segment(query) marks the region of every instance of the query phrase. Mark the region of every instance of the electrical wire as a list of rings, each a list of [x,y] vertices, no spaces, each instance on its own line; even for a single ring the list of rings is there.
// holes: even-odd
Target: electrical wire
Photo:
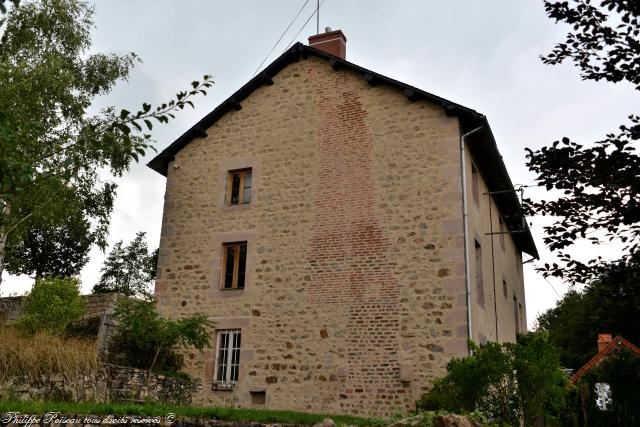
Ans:
[[[290,47],[297,38],[298,36],[307,25],[319,9],[319,7],[323,4],[325,0],[322,0],[314,11],[305,22],[298,32],[294,37],[289,43],[285,49],[285,51]]]
[[[309,2],[311,0],[306,0],[303,5],[298,12],[290,22],[278,39],[269,52],[262,61],[254,72],[252,77],[256,75],[262,66],[266,61],[288,31]]]
[[[542,276],[545,281],[547,282],[554,292],[558,297],[558,298],[562,298],[562,296],[558,293],[553,285],[547,278],[547,277]],[[534,267],[539,268],[538,265],[534,264],[533,263]]]

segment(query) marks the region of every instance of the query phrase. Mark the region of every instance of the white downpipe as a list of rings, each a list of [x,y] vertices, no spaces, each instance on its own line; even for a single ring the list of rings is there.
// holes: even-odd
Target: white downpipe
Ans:
[[[467,325],[468,339],[473,340],[472,330],[471,295],[471,283],[469,239],[468,238],[469,232],[468,215],[469,217],[467,198],[467,187],[465,153],[465,146],[466,138],[473,134],[482,130],[482,126],[481,126],[460,136],[460,160],[462,187],[463,228],[464,242],[465,281],[466,289],[467,317]],[[469,347],[469,355],[472,355],[472,351]]]

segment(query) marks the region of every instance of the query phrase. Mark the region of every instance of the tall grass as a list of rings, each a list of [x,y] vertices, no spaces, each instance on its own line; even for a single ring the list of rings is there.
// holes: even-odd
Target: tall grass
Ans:
[[[95,341],[76,339],[67,339],[60,337],[43,334],[37,334],[33,336],[25,336],[16,328],[3,325],[0,329],[0,382],[5,382],[11,378],[20,378],[29,381],[34,381],[44,377],[59,374],[69,377],[73,377],[90,373],[96,370],[98,366],[98,357]]]

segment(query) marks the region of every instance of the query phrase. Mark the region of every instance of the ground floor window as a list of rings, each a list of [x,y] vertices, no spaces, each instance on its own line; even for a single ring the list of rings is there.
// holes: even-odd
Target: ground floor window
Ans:
[[[241,332],[238,328],[233,330],[219,330],[217,336],[216,378],[215,378],[217,387],[232,387],[237,383],[239,375],[240,350],[241,338]]]

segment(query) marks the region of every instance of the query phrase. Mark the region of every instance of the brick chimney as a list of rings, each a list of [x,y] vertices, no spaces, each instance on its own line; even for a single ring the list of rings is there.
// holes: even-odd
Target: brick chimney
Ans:
[[[323,33],[311,36],[308,38],[309,42],[309,46],[338,57],[342,59],[346,59],[346,38],[341,30],[332,31],[328,26]]]
[[[612,338],[610,334],[599,334],[598,337],[598,350],[599,352],[603,350],[612,340]]]

